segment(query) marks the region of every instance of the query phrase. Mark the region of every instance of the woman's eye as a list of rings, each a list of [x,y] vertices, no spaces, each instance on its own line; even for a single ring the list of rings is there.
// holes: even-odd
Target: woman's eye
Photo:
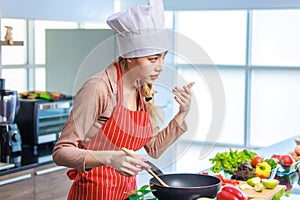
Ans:
[[[157,62],[155,61],[159,58],[157,57],[153,57],[148,59],[152,62]]]

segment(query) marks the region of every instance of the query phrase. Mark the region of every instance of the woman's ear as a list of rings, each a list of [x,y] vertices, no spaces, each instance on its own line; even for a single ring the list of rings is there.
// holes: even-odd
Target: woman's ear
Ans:
[[[127,63],[132,63],[133,59],[132,58],[128,58],[126,59]]]

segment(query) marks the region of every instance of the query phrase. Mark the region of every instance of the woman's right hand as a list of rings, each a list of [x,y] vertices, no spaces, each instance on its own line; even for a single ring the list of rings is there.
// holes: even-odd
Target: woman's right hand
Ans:
[[[117,171],[121,174],[125,176],[132,176],[136,175],[144,169],[149,169],[150,167],[145,161],[142,157],[136,158],[126,155],[126,153],[122,151],[114,151],[113,154],[110,165]]]
[[[142,157],[139,156],[136,158],[126,155],[125,151],[118,151],[89,151],[89,152],[86,159],[86,169],[87,169],[100,166],[109,165],[113,167],[113,168],[121,174],[125,176],[132,176],[136,175],[144,169],[149,169],[150,167],[145,161]]]

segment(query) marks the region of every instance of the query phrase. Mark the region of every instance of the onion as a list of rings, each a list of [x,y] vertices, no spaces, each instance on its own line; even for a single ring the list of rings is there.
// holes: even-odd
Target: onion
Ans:
[[[298,156],[300,156],[300,145],[298,145],[295,147],[295,151]]]

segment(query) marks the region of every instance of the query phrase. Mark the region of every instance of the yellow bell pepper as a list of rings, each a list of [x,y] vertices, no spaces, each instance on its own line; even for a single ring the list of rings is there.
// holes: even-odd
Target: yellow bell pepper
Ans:
[[[262,163],[258,163],[256,166],[256,176],[260,177],[261,178],[268,178],[270,176],[271,172],[271,166],[266,162],[261,162]]]

